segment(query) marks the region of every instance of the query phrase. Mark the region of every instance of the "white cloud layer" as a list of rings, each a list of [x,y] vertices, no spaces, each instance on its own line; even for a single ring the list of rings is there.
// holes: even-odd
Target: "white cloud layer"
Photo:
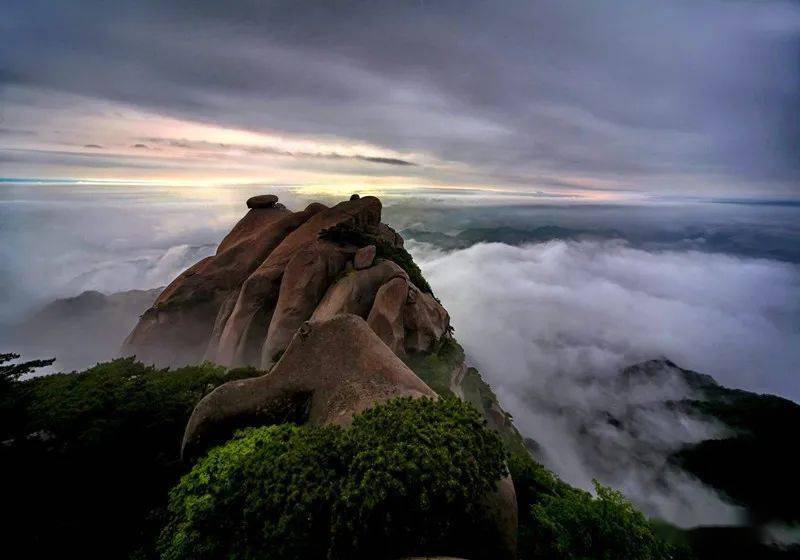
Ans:
[[[445,255],[419,243],[409,245],[434,289],[452,316],[457,336],[473,362],[497,391],[505,407],[513,413],[522,432],[543,446],[545,461],[568,481],[587,488],[593,476],[619,487],[649,513],[683,525],[736,522],[738,511],[722,503],[712,492],[664,462],[667,455],[682,445],[713,436],[720,428],[690,418],[665,406],[663,401],[690,395],[679,380],[626,394],[616,392],[612,377],[624,366],[664,355],[682,367],[710,374],[724,385],[779,394],[796,399],[800,396],[797,366],[800,362],[800,267],[791,264],[688,251],[651,252],[632,248],[620,242],[557,242],[519,247],[487,243]],[[597,420],[605,414],[624,415],[636,426],[636,435]]]

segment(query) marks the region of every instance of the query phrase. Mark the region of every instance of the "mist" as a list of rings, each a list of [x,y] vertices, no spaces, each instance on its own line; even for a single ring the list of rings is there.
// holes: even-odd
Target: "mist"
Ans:
[[[213,253],[221,239],[246,212],[244,201],[250,196],[264,192],[258,185],[227,188],[185,188],[144,185],[98,185],[56,184],[43,185],[4,186],[0,193],[0,235],[4,242],[0,247],[0,324],[14,322],[56,298],[75,296],[86,290],[96,290],[108,294],[131,289],[150,289],[166,285],[181,272],[199,260]],[[281,199],[294,208],[305,204],[306,200],[287,191],[281,193]]]
[[[796,367],[800,360],[800,268],[796,264],[693,251],[650,251],[634,248],[621,241],[554,242],[517,247],[501,244],[482,244],[447,254],[421,243],[409,245],[438,296],[452,316],[458,340],[463,344],[469,360],[495,389],[504,407],[513,414],[519,430],[541,447],[538,456],[568,482],[590,489],[592,477],[619,488],[647,513],[682,526],[737,523],[743,512],[729,505],[708,488],[667,462],[670,454],[686,444],[722,435],[722,427],[672,407],[669,402],[692,397],[691,389],[667,369],[650,384],[620,388],[620,369],[644,360],[665,357],[685,368],[712,375],[723,385],[799,398],[800,390]]]
[[[521,432],[538,446],[537,456],[568,482],[589,489],[593,478],[621,490],[647,513],[683,526],[738,523],[744,514],[667,460],[684,445],[722,435],[723,427],[670,405],[693,394],[669,367],[645,385],[620,386],[620,369],[644,360],[665,357],[682,367],[712,375],[723,385],[800,399],[797,365],[800,361],[800,268],[792,248],[798,237],[795,207],[724,204],[688,204],[590,205],[574,203],[513,205],[481,194],[432,192],[383,194],[384,221],[396,227],[453,233],[471,227],[555,225],[583,230],[615,230],[615,239],[558,241],[517,247],[493,242],[450,253],[409,239],[406,244],[450,314],[460,343],[512,414]],[[313,199],[335,204],[342,196],[322,196],[287,187],[237,186],[204,189],[148,186],[39,185],[8,187],[0,193],[0,300],[0,347],[32,357],[58,357],[53,370],[81,369],[114,356],[128,331],[163,286],[196,261],[213,252],[224,235],[245,212],[246,197],[272,191],[291,209],[302,208]],[[89,289],[110,294],[132,289],[151,291],[104,301],[95,295],[48,306],[56,298],[72,298]],[[78,317],[70,305],[88,311]]]

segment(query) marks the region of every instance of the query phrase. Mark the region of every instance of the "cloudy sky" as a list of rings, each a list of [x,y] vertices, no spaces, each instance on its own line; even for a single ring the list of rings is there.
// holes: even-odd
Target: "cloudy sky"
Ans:
[[[5,0],[0,25],[0,178],[142,181],[181,184],[257,183],[327,189],[455,187],[604,198],[666,196],[797,199],[800,187],[800,3],[724,0],[596,2],[561,0],[514,2],[455,1],[215,2],[124,2]]]
[[[734,387],[800,399],[800,252],[800,1],[730,0],[324,1],[182,1],[0,0],[0,345],[18,351],[16,323],[56,297],[161,287],[213,248],[244,212],[246,197],[275,191],[290,209],[303,208],[311,199],[331,203],[354,192],[380,194],[386,222],[396,227],[452,234],[471,228],[553,226],[605,233],[596,238],[516,246],[484,244],[449,252],[407,238],[407,244],[449,311],[471,363],[479,367],[525,434],[541,443],[551,467],[572,484],[588,487],[594,476],[621,489],[648,513],[682,524],[732,523],[740,513],[663,462],[676,447],[697,439],[697,431],[656,402],[641,427],[649,446],[614,431],[590,445],[576,422],[633,406],[609,384],[621,367],[662,355]],[[65,356],[38,339],[29,357]]]

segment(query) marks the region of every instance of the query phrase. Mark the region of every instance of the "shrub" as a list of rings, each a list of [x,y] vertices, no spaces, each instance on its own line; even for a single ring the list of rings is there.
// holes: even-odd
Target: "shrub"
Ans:
[[[564,483],[555,475],[533,459],[529,453],[512,448],[508,461],[517,496],[519,525],[518,536],[518,558],[525,560],[665,560],[688,559],[692,557],[685,546],[676,547],[669,544],[654,532],[652,524],[619,493],[595,482],[597,497]]]
[[[436,552],[457,545],[480,557],[482,522],[480,500],[504,473],[502,443],[470,406],[456,400],[397,399],[356,416],[350,429],[284,426],[252,429],[240,433],[234,440],[212,451],[170,492],[169,519],[159,543],[165,559],[256,558],[385,558],[420,552]]]
[[[22,542],[31,556],[82,556],[124,557],[156,534],[161,524],[158,511],[166,505],[166,492],[178,480],[183,468],[180,461],[180,443],[188,419],[196,403],[216,386],[232,379],[256,375],[252,369],[231,370],[207,364],[176,369],[158,369],[127,358],[103,363],[82,372],[50,375],[13,383],[0,399],[14,403],[13,418],[0,426],[0,475],[7,483],[3,497],[5,509],[16,512],[6,526],[8,538]]]
[[[482,517],[481,500],[506,473],[502,443],[495,432],[486,428],[484,419],[471,406],[454,398],[439,400],[402,398],[358,415],[347,435],[348,448],[352,457],[334,513],[334,556],[339,558],[362,557],[373,558],[396,557],[416,553],[468,551],[472,557],[482,557],[481,548],[493,540],[493,535],[483,535],[481,529],[487,525]]]
[[[329,532],[330,509],[337,483],[343,472],[340,430],[336,428],[281,426],[242,430],[232,441],[211,451],[170,493],[169,513],[171,521],[164,531],[159,545],[164,559],[207,558],[246,559],[250,558],[283,559],[325,558]]]
[[[544,496],[539,503],[533,504],[531,512],[534,558],[560,559],[627,560],[666,560],[673,557],[672,552],[666,544],[657,538],[644,515],[640,512],[618,492],[603,486],[595,481],[596,497],[586,492],[572,488],[557,495]]]
[[[424,277],[420,269],[406,249],[402,247],[396,247],[381,239],[376,239],[376,257],[391,260],[401,267],[409,276],[412,283],[422,291],[429,294],[433,294],[432,289]]]

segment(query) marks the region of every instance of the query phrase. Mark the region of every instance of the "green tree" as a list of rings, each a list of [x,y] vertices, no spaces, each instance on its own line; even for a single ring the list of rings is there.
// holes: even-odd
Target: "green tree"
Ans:
[[[180,460],[180,444],[187,421],[196,403],[216,386],[228,380],[256,375],[252,369],[229,370],[209,364],[173,369],[158,369],[127,358],[103,363],[82,372],[49,375],[13,382],[6,392],[0,392],[0,410],[8,414],[7,421],[0,422],[0,478],[6,483],[2,491],[3,507],[16,513],[5,525],[6,547],[23,546],[31,557],[71,556],[116,558],[125,557],[144,543],[153,541],[161,526],[161,509],[166,506],[167,493],[185,470]]]
[[[251,429],[239,433],[234,440],[209,452],[170,493],[169,517],[158,546],[167,560],[224,558],[243,559],[385,558],[458,546],[479,559],[484,525],[480,501],[504,473],[502,443],[473,408],[455,399],[433,400],[397,399],[356,416],[351,428],[275,426]]]
[[[672,558],[672,552],[666,544],[657,538],[644,515],[640,512],[617,491],[601,485],[595,481],[596,497],[586,492],[572,488],[557,495],[545,496],[539,503],[532,505],[532,537],[534,541],[535,558],[574,560],[658,560]]]
[[[17,363],[10,363],[20,358],[20,355],[15,353],[2,353],[0,356],[0,389],[16,381],[23,375],[31,372],[37,369],[51,365],[55,362],[55,358],[47,359],[41,359]]]
[[[472,407],[453,397],[439,400],[401,398],[367,411],[356,417],[346,436],[348,448],[352,458],[335,510],[333,556],[340,558],[364,557],[369,558],[399,557],[406,554],[463,551],[476,559],[487,553],[482,548],[491,544],[496,536],[485,534],[486,522],[481,500],[507,472],[504,464],[505,454],[499,436],[486,427],[485,419]]]
[[[40,359],[9,364],[20,358],[20,354],[12,353],[1,353],[0,358],[0,440],[6,440],[19,434],[20,430],[24,424],[23,420],[28,402],[16,389],[19,384],[20,377],[37,369],[54,364],[55,359]]]
[[[162,534],[160,548],[164,559],[207,558],[224,558],[232,560],[324,558],[328,544],[330,511],[338,481],[344,470],[340,429],[331,427],[298,427],[283,425],[241,431],[228,443],[212,450],[170,493],[169,515],[171,520]]]

